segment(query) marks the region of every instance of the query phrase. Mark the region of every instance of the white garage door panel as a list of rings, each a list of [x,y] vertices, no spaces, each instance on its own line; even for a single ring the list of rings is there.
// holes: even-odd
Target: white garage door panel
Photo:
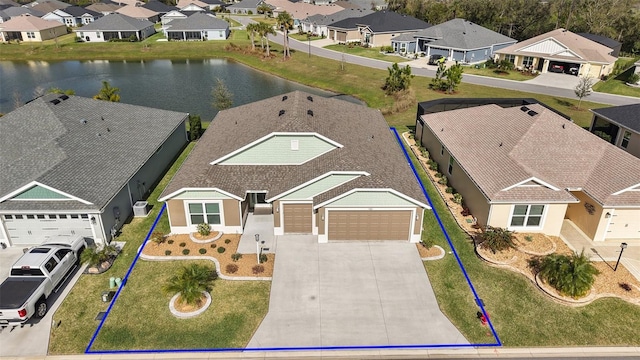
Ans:
[[[44,215],[44,219],[40,219],[33,215],[14,215],[9,218],[5,217],[6,228],[10,239],[13,245],[28,245],[41,243],[48,238],[58,235],[77,235],[89,237],[93,237],[90,224],[89,219],[83,219],[80,217],[74,219],[69,215],[51,215]]]
[[[606,237],[609,239],[640,239],[640,210],[615,210],[610,223]]]

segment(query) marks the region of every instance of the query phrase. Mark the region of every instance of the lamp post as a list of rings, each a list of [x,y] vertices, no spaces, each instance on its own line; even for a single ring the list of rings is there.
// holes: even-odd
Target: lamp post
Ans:
[[[257,249],[256,253],[257,259],[257,263],[260,264],[260,245],[259,234],[255,234],[256,247]]]
[[[621,250],[615,266],[614,271],[614,272],[616,271],[621,258],[622,254],[624,250],[627,246],[627,243],[624,242],[620,244]]]

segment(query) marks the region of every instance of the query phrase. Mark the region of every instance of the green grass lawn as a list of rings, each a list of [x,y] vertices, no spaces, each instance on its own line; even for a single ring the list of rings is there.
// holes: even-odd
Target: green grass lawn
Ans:
[[[262,16],[257,16],[251,17],[251,19],[257,22],[263,22],[268,24],[274,26],[277,24],[277,20],[276,19],[272,17],[268,17],[261,15]]]
[[[210,306],[203,314],[191,319],[177,319],[170,312],[168,306],[171,295],[164,294],[160,287],[184,265],[194,262],[212,266],[210,261],[188,261],[154,262],[139,261],[95,342],[91,350],[162,349],[219,348],[244,348],[268,311],[270,282],[266,281],[229,281],[219,279],[215,281],[211,292],[212,302]]]
[[[365,48],[361,46],[355,45],[351,47],[347,45],[341,44],[334,44],[323,47],[324,48],[353,55],[391,62],[404,62],[412,60],[407,58],[390,54],[388,55],[383,54],[380,52],[380,48]]]
[[[308,41],[307,34],[303,33],[292,33],[294,34],[289,34],[289,37],[295,39],[299,41]],[[318,36],[311,36],[310,40],[312,41],[317,40],[323,39],[322,37]]]
[[[575,308],[558,304],[544,295],[525,277],[510,271],[491,267],[479,259],[474,252],[472,241],[459,227],[447,209],[442,199],[424,171],[419,166],[413,154],[408,150],[439,215],[479,295],[504,346],[518,347],[527,346],[630,346],[639,346],[638,328],[640,330],[640,307],[617,299],[603,299],[586,306]],[[494,343],[489,327],[482,326],[476,317],[476,313],[479,309],[454,256],[447,254],[444,259],[424,262],[427,272],[441,309],[471,343]],[[422,237],[430,237],[447,251],[451,249],[446,241],[433,214],[427,214],[424,221],[425,233]]]
[[[637,97],[640,97],[640,87],[633,87],[626,85],[626,81],[615,78],[612,78],[605,81],[600,81],[593,86],[593,90],[599,92],[621,95]]]
[[[524,81],[533,79],[537,76],[526,75],[516,70],[512,70],[505,73],[500,72],[496,69],[482,68],[477,69],[472,66],[464,66],[464,73],[467,74],[477,75],[519,81]]]

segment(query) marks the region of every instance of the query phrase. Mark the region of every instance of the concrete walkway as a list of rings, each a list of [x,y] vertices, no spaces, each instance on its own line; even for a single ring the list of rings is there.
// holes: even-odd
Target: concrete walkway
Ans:
[[[260,242],[263,248],[263,253],[275,253],[276,249],[276,237],[274,234],[274,215],[255,215],[249,212],[245,225],[238,247],[238,253],[245,254],[256,254],[257,250],[255,235],[259,234]]]
[[[315,236],[278,236],[278,251],[272,283],[269,312],[249,343],[247,348],[358,346],[404,345],[417,344],[469,344],[463,336],[440,311],[428,278],[414,244],[390,242],[353,242],[318,244]]]

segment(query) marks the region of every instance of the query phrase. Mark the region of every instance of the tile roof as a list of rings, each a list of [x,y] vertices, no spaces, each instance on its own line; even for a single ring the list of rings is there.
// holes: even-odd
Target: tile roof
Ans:
[[[0,30],[7,32],[13,31],[17,32],[26,31],[39,31],[61,27],[64,27],[64,25],[57,21],[45,20],[35,16],[28,14],[22,14],[7,21],[0,24]]]
[[[354,29],[361,25],[367,26],[375,33],[405,31],[413,31],[425,29],[432,26],[428,23],[408,15],[404,15],[389,11],[377,11],[359,18],[351,18],[336,22],[329,26],[333,28],[350,29]]]
[[[502,108],[497,105],[488,105],[424,115],[421,118],[489,200],[496,202],[518,202],[522,201],[559,202],[571,201],[572,197],[564,188],[581,188],[602,204],[608,206],[640,206],[640,192],[632,191],[617,195],[612,194],[640,183],[640,159],[612,145],[538,104],[527,105],[528,110],[534,110],[538,115],[531,116],[522,111],[520,107]],[[541,188],[517,187],[507,191],[503,190],[534,177],[562,190],[558,191]]]
[[[319,25],[328,25],[333,23],[339,21],[349,18],[356,18],[364,16],[373,13],[373,10],[361,9],[345,9],[335,13],[327,15],[321,14],[316,14],[308,17],[303,21]]]
[[[248,190],[264,189],[268,191],[267,198],[284,192],[330,171],[367,171],[371,176],[362,176],[330,192],[318,196],[313,200],[317,204],[354,188],[392,188],[425,204],[425,198],[385,120],[378,110],[336,99],[323,98],[299,91],[290,93],[219,112],[203,136],[162,194],[161,198],[181,189],[189,187],[215,187],[243,198]],[[345,146],[328,152],[301,165],[263,165],[257,166],[227,165],[210,165],[210,162],[274,132],[308,132],[317,133]],[[312,111],[313,115],[307,114],[308,109]],[[279,116],[281,109],[285,113]],[[307,100],[311,95],[313,101]]]
[[[594,41],[588,39],[565,29],[560,28],[517,43],[496,51],[497,53],[506,54],[512,54],[524,56],[543,56],[546,58],[550,58],[567,61],[578,62],[592,62],[609,64],[615,62],[616,58],[610,55],[611,49]],[[552,54],[548,54],[537,52],[523,51],[522,48],[544,41],[548,39],[552,39],[576,54],[578,57],[567,56]]]
[[[124,15],[137,19],[148,19],[159,15],[159,13],[155,11],[148,9],[144,7],[131,5],[127,5],[117,10],[114,12]]]
[[[89,24],[85,25],[77,31],[139,31],[149,27],[149,26],[153,26],[153,23],[147,20],[138,19],[117,13],[113,13],[100,18]]]
[[[420,38],[436,39],[428,43],[430,45],[458,49],[475,49],[489,47],[496,44],[512,43],[516,43],[516,40],[461,18],[456,18],[415,33],[413,37]]]
[[[0,196],[7,194],[33,181],[37,181],[92,203],[94,209],[101,209],[147,161],[186,118],[188,114],[120,103],[115,103],[74,96],[64,100],[59,95],[48,94],[4,115],[0,124],[0,167],[11,170],[0,172]],[[7,201],[0,204],[0,209],[6,209],[16,202]],[[58,104],[51,103],[55,99],[61,100]]]
[[[229,28],[229,24],[227,21],[217,18],[212,14],[198,12],[184,19],[176,19],[170,22],[167,26],[167,31],[184,31],[207,30],[216,30]]]
[[[590,110],[599,116],[604,117],[616,123],[634,131],[640,134],[640,103],[636,104],[627,105],[595,109]]]

